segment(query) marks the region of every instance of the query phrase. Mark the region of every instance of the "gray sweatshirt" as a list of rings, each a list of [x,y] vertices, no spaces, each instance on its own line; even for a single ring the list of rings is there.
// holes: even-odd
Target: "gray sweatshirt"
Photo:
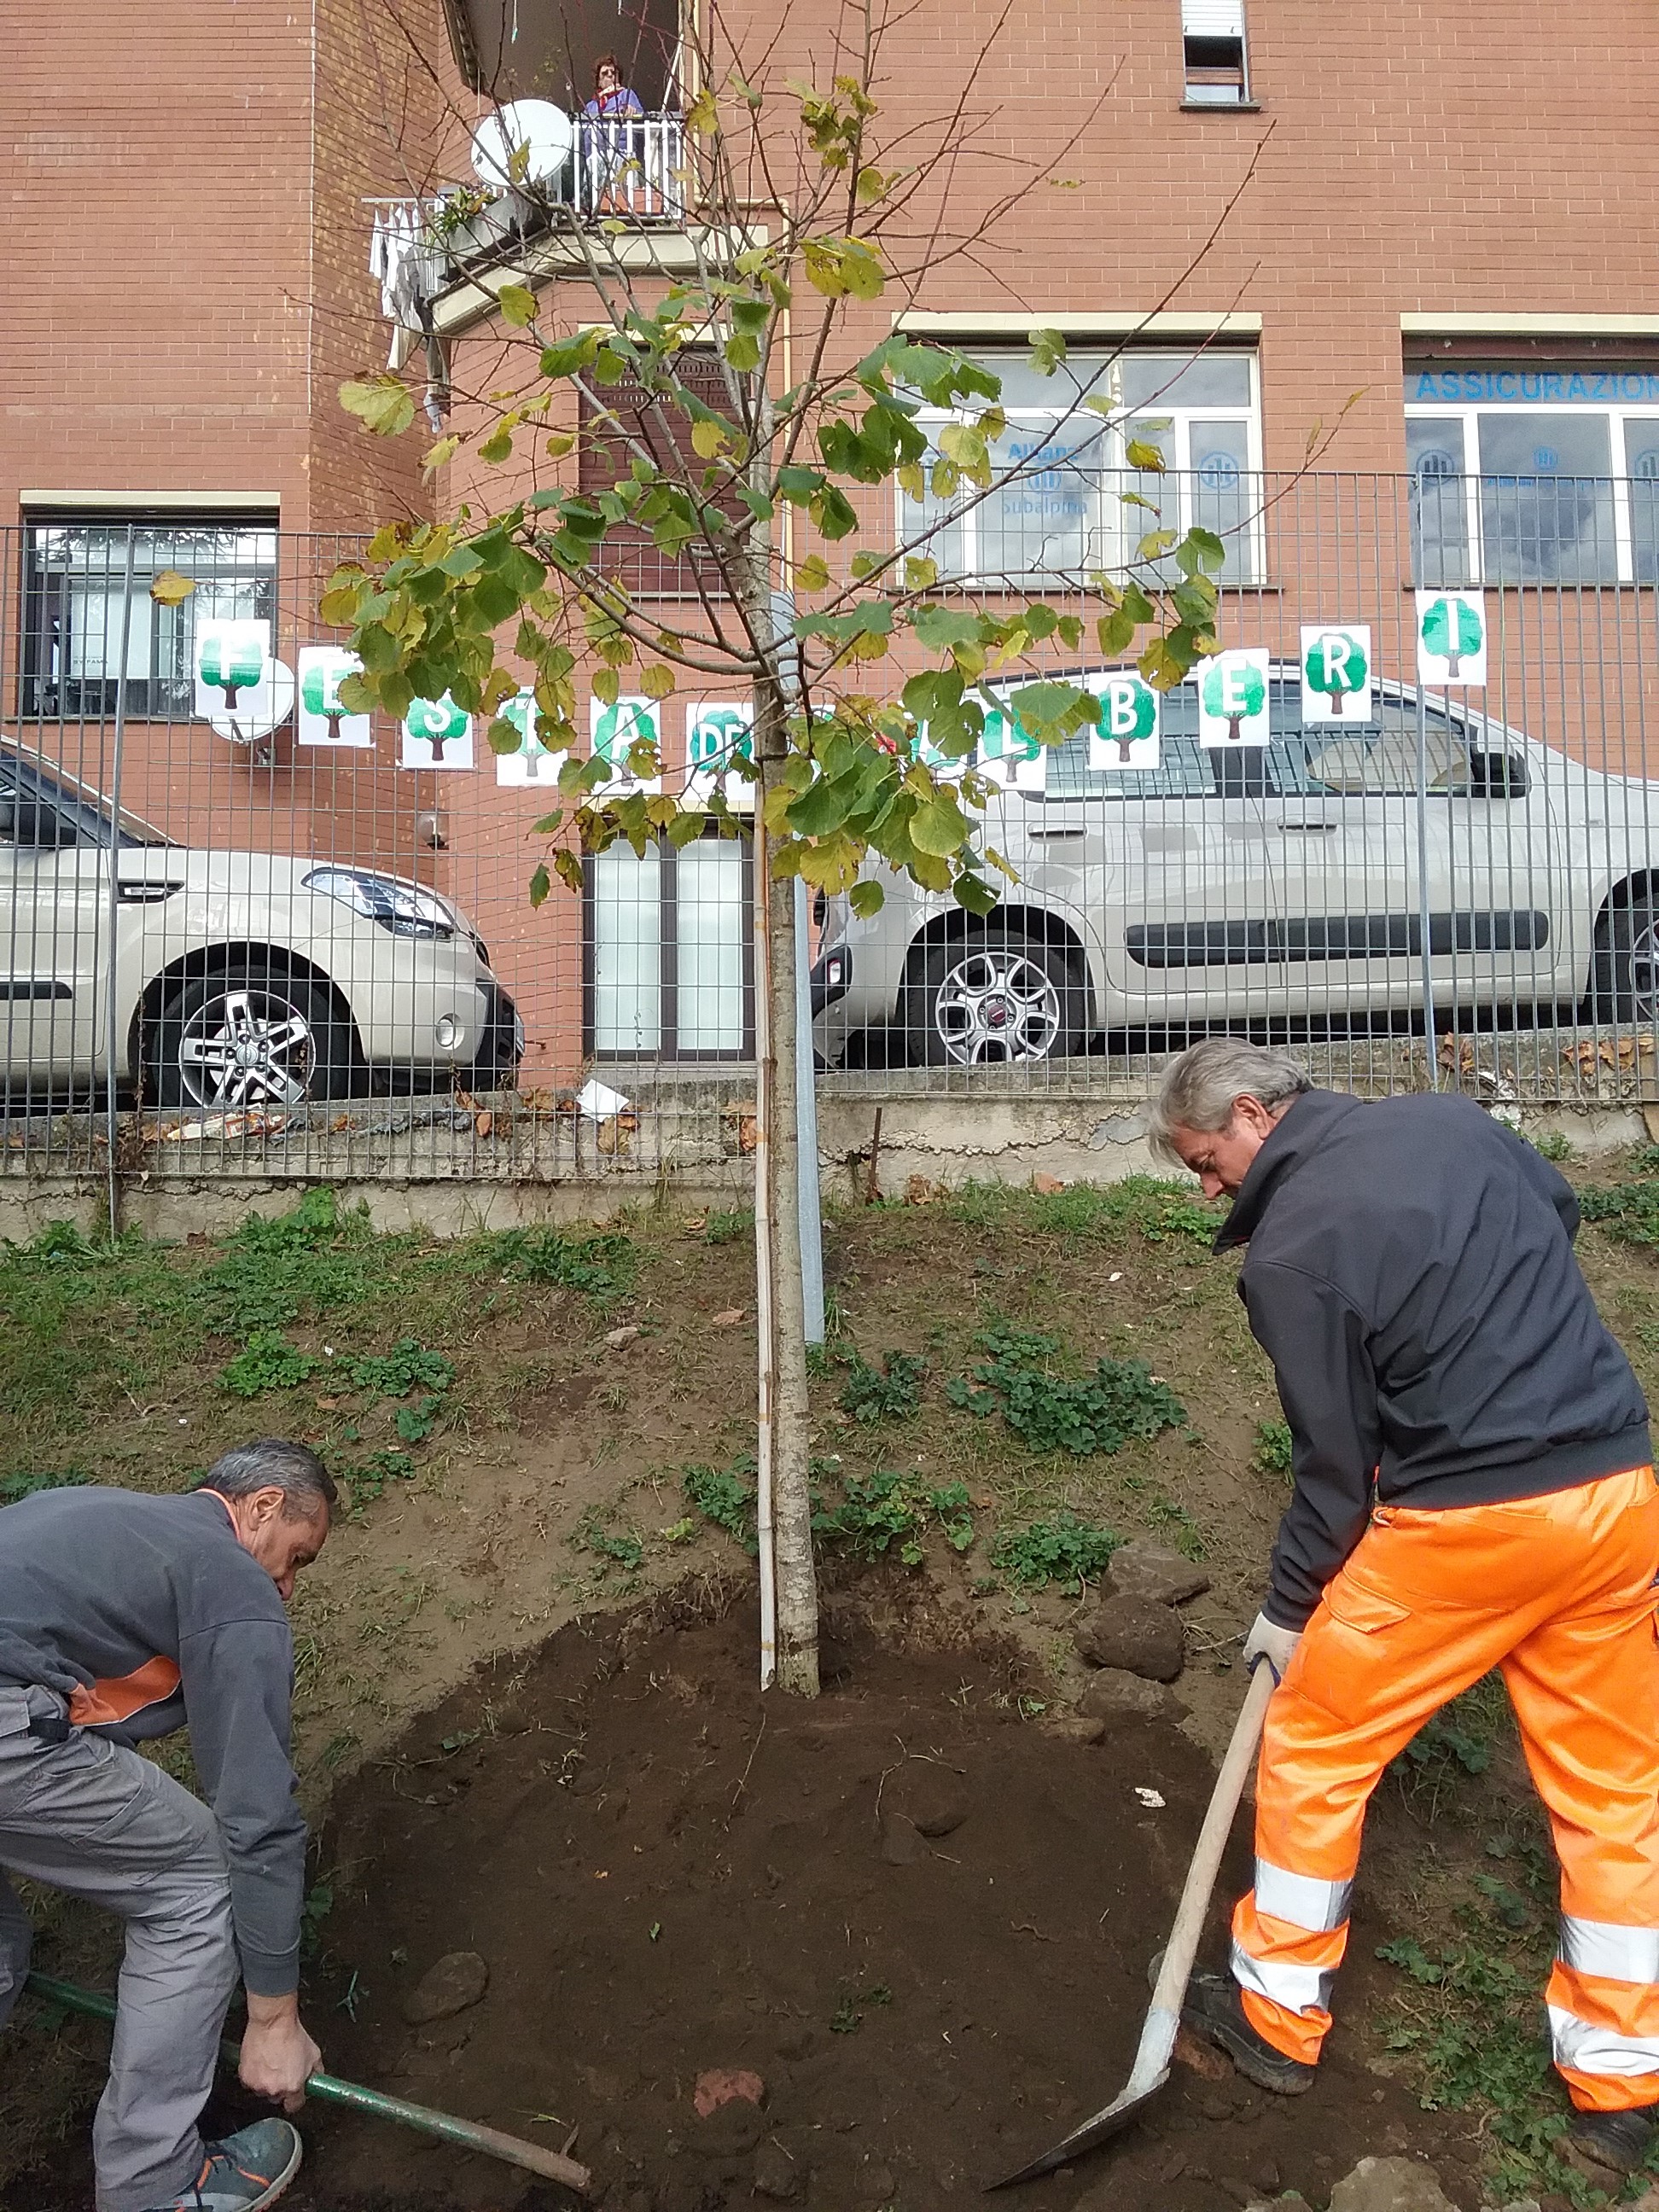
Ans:
[[[0,1510],[0,1686],[46,1686],[69,1699],[70,1721],[129,1745],[189,1726],[191,1751],[228,1856],[234,1929],[246,1988],[255,1995],[285,1996],[296,1989],[306,1838],[289,1753],[294,1650],[286,1610],[271,1577],[239,1544],[223,1502],[208,1492],[160,1497],[94,1486],[39,1493]]]

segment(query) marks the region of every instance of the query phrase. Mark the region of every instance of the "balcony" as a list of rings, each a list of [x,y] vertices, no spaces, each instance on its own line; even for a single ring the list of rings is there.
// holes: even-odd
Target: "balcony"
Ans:
[[[560,168],[521,188],[455,187],[431,198],[368,200],[364,204],[372,218],[369,270],[380,285],[385,319],[401,330],[423,331],[432,302],[462,280],[478,276],[530,246],[590,222],[619,222],[628,230],[675,228],[685,224],[688,199],[684,123],[677,112],[628,118],[574,118],[571,153]]]

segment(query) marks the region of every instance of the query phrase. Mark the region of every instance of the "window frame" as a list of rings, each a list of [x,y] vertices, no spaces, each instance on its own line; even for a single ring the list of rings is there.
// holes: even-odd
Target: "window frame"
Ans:
[[[173,638],[190,639],[203,610],[195,592],[176,607],[161,606],[149,597],[149,582],[166,568],[179,567],[197,583],[249,584],[252,613],[270,622],[275,636],[280,598],[281,534],[277,514],[270,509],[40,509],[27,510],[22,520],[21,603],[17,668],[19,720],[34,722],[101,722],[113,716],[118,679],[118,639],[103,635],[105,672],[91,677],[50,668],[52,658],[72,659],[74,632],[68,619],[76,577],[110,593],[124,580],[126,533],[135,538],[131,617],[145,625],[147,674],[132,674],[132,638],[129,638],[125,713],[131,722],[170,723],[194,719],[193,672],[167,666]],[[188,562],[179,558],[180,538],[257,541],[251,560],[198,543]],[[44,541],[54,532],[83,540],[82,562],[51,562]],[[85,559],[84,539],[95,533],[106,542],[101,566]],[[142,540],[165,541],[167,550],[141,560],[137,557]]]
[[[623,1067],[671,1062],[692,1065],[742,1064],[755,1058],[754,876],[751,840],[720,838],[711,825],[692,845],[710,842],[736,843],[740,854],[742,978],[741,1042],[735,1048],[682,1047],[679,1004],[679,870],[684,854],[665,837],[653,840],[647,850],[654,854],[659,868],[657,907],[658,1005],[656,1042],[635,1049],[598,1047],[598,858],[591,855],[584,861],[582,901],[582,1048],[585,1059],[597,1066]]]
[[[1260,351],[1255,344],[1200,345],[1179,354],[1166,342],[1100,352],[1086,348],[1071,356],[1057,379],[1099,358],[1104,370],[1090,380],[1090,392],[1111,401],[1110,415],[1101,417],[1062,391],[1048,407],[1002,402],[1010,428],[1079,424],[1104,441],[1108,458],[1093,477],[1091,519],[1084,526],[1084,557],[1074,565],[991,571],[981,566],[981,518],[989,501],[975,502],[951,527],[962,532],[960,564],[940,563],[940,582],[1016,591],[1059,588],[1092,569],[1122,574],[1134,567],[1133,544],[1159,522],[1184,534],[1193,525],[1200,485],[1190,459],[1194,427],[1245,422],[1247,461],[1244,477],[1260,490],[1263,471]],[[1249,392],[1244,402],[1125,401],[1125,363],[1154,358],[1170,362],[1170,382],[1206,356],[1245,362]],[[1246,560],[1219,579],[1224,588],[1259,586],[1265,578],[1266,532],[1258,495],[1242,535]],[[1167,463],[1162,476],[1132,469],[1127,462],[1127,445],[1142,425],[1168,423],[1158,435]],[[1029,359],[1019,347],[969,343],[959,347],[966,357],[1002,376]],[[978,410],[922,407],[915,419],[931,441],[927,463],[937,457],[936,434],[946,426],[970,422]],[[901,544],[908,541],[926,520],[928,502],[919,505],[896,487],[895,505]],[[1160,489],[1175,494],[1176,517],[1126,505],[1117,495],[1132,492],[1143,498]]]
[[[1183,106],[1201,110],[1247,108],[1256,105],[1251,84],[1249,32],[1243,0],[1223,9],[1209,0],[1182,0]],[[1237,65],[1237,87],[1194,79],[1194,69],[1231,70]],[[1195,55],[1194,47],[1236,47],[1236,58]],[[1224,13],[1237,21],[1237,29],[1193,20]]]
[[[1462,439],[1462,498],[1466,573],[1455,581],[1449,575],[1430,580],[1446,587],[1596,589],[1659,582],[1659,574],[1638,576],[1636,565],[1637,530],[1631,496],[1632,483],[1655,480],[1631,475],[1628,430],[1632,422],[1652,424],[1654,448],[1659,451],[1659,397],[1644,399],[1553,399],[1539,394],[1507,398],[1440,398],[1407,396],[1402,405],[1405,422],[1457,422]],[[1502,481],[1507,471],[1488,471],[1480,465],[1480,418],[1540,415],[1565,419],[1590,419],[1608,425],[1609,477],[1561,476],[1563,483],[1609,483],[1612,495],[1613,574],[1593,579],[1507,578],[1489,574],[1485,538],[1484,486]],[[1443,364],[1408,361],[1404,367],[1407,385],[1427,374],[1506,374],[1506,363],[1449,362]],[[1620,375],[1624,370],[1574,368],[1564,362],[1560,368],[1516,364],[1512,373],[1517,377]],[[1422,479],[1418,468],[1408,465],[1413,503],[1412,556],[1413,576],[1419,565],[1415,503]]]

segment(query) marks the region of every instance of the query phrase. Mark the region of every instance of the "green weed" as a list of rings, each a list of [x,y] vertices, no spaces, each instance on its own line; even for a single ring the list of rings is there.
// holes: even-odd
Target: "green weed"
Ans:
[[[1034,1452],[1066,1450],[1079,1455],[1115,1452],[1133,1438],[1146,1439],[1186,1421],[1185,1409],[1145,1363],[1099,1360],[1091,1377],[1073,1381],[1055,1371],[1061,1355],[1058,1339],[1012,1327],[998,1318],[975,1338],[976,1347],[989,1355],[966,1377],[953,1378],[945,1387],[950,1402],[983,1415],[1000,1410],[1007,1426]]]
[[[387,1355],[346,1356],[339,1363],[357,1389],[395,1398],[405,1398],[418,1387],[444,1394],[453,1385],[455,1370],[443,1355],[423,1347],[416,1339],[400,1339]]]
[[[1546,1159],[1559,1164],[1571,1162],[1575,1157],[1575,1148],[1565,1133],[1559,1131],[1549,1131],[1530,1139],[1535,1150]]]
[[[507,1231],[477,1240],[471,1261],[475,1272],[499,1272],[502,1276],[556,1285],[580,1291],[599,1301],[631,1289],[637,1274],[638,1253],[627,1236],[613,1231],[586,1237],[571,1236],[553,1227]]]
[[[753,1557],[758,1553],[754,1461],[745,1456],[736,1459],[725,1470],[702,1464],[688,1465],[683,1469],[682,1487],[688,1502],[698,1513],[729,1534]]]
[[[71,1468],[53,1472],[22,1472],[0,1477],[0,1506],[14,1504],[27,1497],[62,1487],[85,1485],[92,1480],[92,1477],[82,1470]]]
[[[1184,1504],[1159,1494],[1146,1508],[1145,1517],[1148,1526],[1168,1534],[1176,1549],[1190,1561],[1198,1562],[1207,1557],[1207,1550],[1195,1518]]]
[[[1579,1185],[1577,1194],[1582,1219],[1600,1225],[1607,1234],[1617,1241],[1641,1248],[1659,1245],[1659,1180],[1644,1180],[1611,1185]]]
[[[1075,1584],[1080,1592],[1083,1581],[1098,1576],[1126,1539],[1106,1528],[1083,1521],[1067,1510],[1048,1520],[1037,1521],[1000,1534],[991,1548],[990,1564],[1015,1584],[1029,1588],[1054,1583]]]
[[[1224,1215],[1201,1200],[1190,1187],[1144,1176],[1100,1185],[1075,1184],[1059,1193],[1045,1194],[984,1182],[969,1182],[941,1201],[942,1211],[972,1226],[995,1229],[1020,1226],[1073,1241],[1118,1242],[1127,1230],[1152,1243],[1188,1243],[1209,1247]]]
[[[1252,1464],[1261,1472],[1283,1475],[1289,1475],[1292,1468],[1293,1441],[1289,1425],[1281,1419],[1271,1419],[1258,1424],[1255,1431],[1255,1447]]]
[[[443,1398],[438,1395],[426,1395],[410,1403],[400,1404],[396,1410],[395,1426],[398,1436],[405,1443],[422,1442],[432,1434],[443,1406]]]
[[[927,1486],[919,1476],[881,1471],[865,1478],[851,1474],[843,1480],[842,1502],[832,1509],[821,1506],[812,1516],[812,1530],[823,1541],[846,1543],[856,1555],[868,1559],[884,1555],[895,1547],[906,1565],[919,1566],[925,1557],[924,1537],[931,1527],[939,1526],[951,1548],[960,1553],[970,1548],[975,1538],[969,1491],[960,1481],[940,1486]]]
[[[631,1533],[613,1534],[604,1528],[596,1516],[595,1509],[591,1509],[580,1517],[568,1540],[574,1549],[595,1554],[602,1563],[598,1571],[604,1574],[613,1563],[630,1571],[640,1567],[644,1555],[642,1541]]]
[[[325,1362],[290,1344],[278,1329],[255,1329],[242,1350],[220,1371],[220,1386],[239,1396],[252,1398],[270,1389],[291,1389],[307,1381]]]
[[[753,1208],[736,1208],[711,1211],[707,1218],[704,1232],[706,1242],[716,1246],[737,1241],[753,1234],[755,1220]]]
[[[929,1370],[927,1360],[894,1350],[884,1354],[880,1370],[854,1352],[843,1357],[848,1376],[837,1401],[842,1409],[864,1425],[911,1419],[921,1409],[921,1383]]]

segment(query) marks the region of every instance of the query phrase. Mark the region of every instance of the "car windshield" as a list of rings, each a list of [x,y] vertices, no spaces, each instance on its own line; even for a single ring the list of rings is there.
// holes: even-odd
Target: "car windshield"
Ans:
[[[56,806],[71,820],[88,842],[109,843],[112,811],[119,845],[166,847],[176,842],[161,830],[125,808],[112,810],[106,797],[40,757],[11,746],[0,746],[0,786]]]

